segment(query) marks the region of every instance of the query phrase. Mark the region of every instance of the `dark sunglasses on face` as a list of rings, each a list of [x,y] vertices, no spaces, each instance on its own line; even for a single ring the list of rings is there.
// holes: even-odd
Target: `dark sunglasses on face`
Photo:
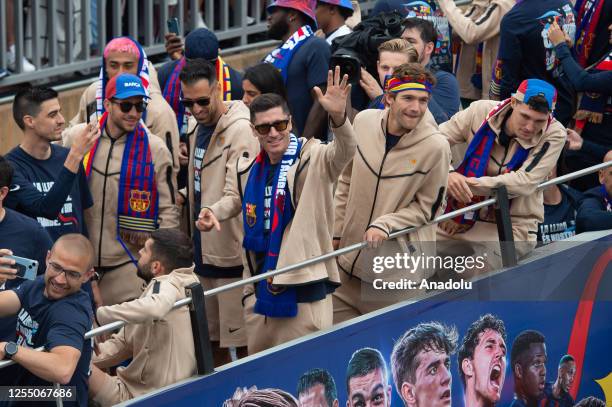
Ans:
[[[201,107],[205,107],[209,105],[210,103],[210,98],[200,98],[195,100],[183,99],[180,100],[184,107],[190,109],[195,105],[193,104],[197,104]]]
[[[141,113],[146,109],[147,105],[144,101],[133,103],[125,101],[119,102],[113,100],[112,103],[119,105],[120,109],[123,113],[129,113],[132,109],[134,107],[138,113]]]
[[[255,130],[261,135],[267,135],[270,131],[273,126],[278,132],[283,131],[287,129],[289,123],[289,119],[283,119],[285,120],[281,120],[270,123],[266,123],[262,124],[254,125]]]

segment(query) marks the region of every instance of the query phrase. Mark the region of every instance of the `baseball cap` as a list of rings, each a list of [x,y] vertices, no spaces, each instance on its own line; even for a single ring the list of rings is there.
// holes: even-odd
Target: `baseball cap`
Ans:
[[[136,96],[141,96],[148,99],[148,95],[139,76],[131,74],[125,73],[123,74],[117,75],[110,79],[106,86],[105,93],[107,99],[115,98],[121,100]]]
[[[315,16],[316,0],[276,0],[267,7],[267,12],[272,13],[276,7],[288,8],[293,9],[299,11],[308,17],[311,21],[311,26],[313,30],[317,28],[316,18]]]
[[[219,44],[218,40],[215,34],[206,28],[199,28],[194,30],[187,35],[185,39],[185,57],[188,59],[195,59],[199,58],[208,60],[209,61],[213,61],[218,58]]]
[[[550,111],[553,111],[556,103],[557,96],[557,92],[554,86],[545,81],[538,79],[527,79],[522,81],[518,89],[512,96],[516,99],[524,103],[528,103],[531,98],[535,96],[542,96],[547,102]]]
[[[334,5],[352,10],[354,10],[352,3],[350,0],[318,0],[319,2]]]

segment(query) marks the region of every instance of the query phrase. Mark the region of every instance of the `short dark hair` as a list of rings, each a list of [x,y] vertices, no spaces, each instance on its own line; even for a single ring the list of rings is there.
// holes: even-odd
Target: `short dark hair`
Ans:
[[[152,254],[152,258],[161,262],[168,273],[176,269],[183,268],[187,268],[192,266],[194,257],[192,240],[185,233],[178,229],[173,228],[167,229],[160,229],[153,231],[150,237],[154,242],[151,248]]]
[[[349,383],[351,378],[364,376],[371,372],[375,371],[377,369],[381,369],[383,374],[383,379],[386,383],[388,380],[388,375],[385,361],[381,353],[377,349],[369,348],[362,348],[353,353],[347,367],[346,376],[346,383],[347,393],[350,393]]]
[[[42,103],[48,100],[58,98],[58,93],[53,89],[46,87],[26,87],[18,91],[14,97],[13,106],[13,117],[20,129],[25,130],[25,125],[23,119],[25,115],[35,116],[40,113]]]
[[[415,29],[419,30],[421,39],[426,43],[431,42],[435,44],[437,42],[438,34],[434,24],[430,21],[423,18],[417,17],[412,17],[404,20],[402,24],[404,28],[404,30],[409,29]]]
[[[263,389],[259,390],[248,391],[238,402],[238,407],[298,407],[299,404],[295,398],[288,392],[278,389]]]
[[[268,93],[274,93],[280,95],[285,100],[287,100],[287,93],[285,84],[279,70],[273,65],[269,63],[263,62],[250,67],[245,70],[242,80],[248,80],[258,89],[261,94]]]
[[[504,323],[502,320],[491,314],[485,314],[471,324],[463,339],[463,341],[458,351],[458,368],[462,381],[465,387],[465,375],[461,367],[463,360],[467,358],[469,359],[473,359],[475,349],[479,342],[479,334],[488,329],[498,332],[502,337],[505,343],[506,339],[506,332]]]
[[[567,354],[563,356],[562,356],[559,362],[559,366],[569,362],[575,362],[575,358],[571,355]]]
[[[606,406],[605,402],[595,397],[591,396],[588,397],[583,399],[577,403],[574,407],[606,407]]]
[[[14,173],[14,171],[8,160],[1,155],[0,156],[0,188],[5,187],[10,187],[12,182],[12,178]]]
[[[530,348],[531,344],[545,343],[545,337],[540,332],[533,330],[527,330],[520,333],[515,339],[512,344],[511,357],[511,369],[514,370],[515,364],[520,363],[519,360],[523,355]]]
[[[298,381],[297,390],[298,399],[301,394],[307,392],[312,387],[318,384],[322,384],[325,389],[325,397],[329,407],[331,407],[337,398],[337,391],[335,381],[329,372],[324,369],[315,368],[308,371],[303,374]]]
[[[420,324],[406,331],[402,337],[396,341],[391,356],[391,366],[394,380],[398,393],[401,394],[400,388],[404,382],[414,383],[416,379],[417,357],[420,352],[433,350],[438,351],[443,351],[449,355],[455,353],[458,336],[457,330],[453,327],[448,327],[438,322],[433,321]]]
[[[267,111],[276,107],[281,107],[283,112],[286,114],[291,114],[286,101],[280,95],[272,93],[266,93],[256,97],[251,103],[249,107],[250,111],[250,119],[254,124],[256,114]]]
[[[538,95],[537,95],[530,97],[530,98],[526,104],[533,110],[536,111],[540,113],[544,113],[548,114],[551,111],[548,103],[544,96]]]
[[[354,15],[354,10],[325,2],[319,1],[317,1],[317,6],[323,6],[331,8],[336,8],[338,13],[342,16],[341,17],[345,20],[349,18]]]
[[[182,83],[189,85],[193,84],[201,80],[208,80],[209,84],[213,84],[216,80],[216,68],[212,63],[204,59],[199,58],[195,59],[187,59],[184,66],[181,71],[179,78]]]

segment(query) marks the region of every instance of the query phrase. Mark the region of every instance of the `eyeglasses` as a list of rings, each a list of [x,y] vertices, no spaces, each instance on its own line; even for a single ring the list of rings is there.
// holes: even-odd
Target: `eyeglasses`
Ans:
[[[78,281],[81,278],[82,274],[76,271],[68,270],[67,270],[63,268],[58,264],[50,261],[48,263],[49,268],[53,273],[58,274],[64,273],[67,280],[74,282]]]
[[[262,124],[254,125],[254,129],[261,135],[267,135],[270,131],[273,126],[278,132],[283,131],[287,129],[289,123],[289,119],[283,119],[285,120],[280,120],[270,123],[266,123]]]
[[[193,108],[194,104],[198,104],[201,107],[205,107],[209,105],[211,100],[210,98],[206,97],[202,98],[200,98],[195,100],[185,99],[181,99],[180,101],[183,105],[185,108],[189,109]]]
[[[120,109],[123,113],[128,113],[133,109],[131,108],[135,108],[138,113],[142,113],[146,108],[147,107],[147,103],[143,101],[136,103],[126,102],[128,101],[119,102],[112,100],[111,99],[111,103],[119,105]]]

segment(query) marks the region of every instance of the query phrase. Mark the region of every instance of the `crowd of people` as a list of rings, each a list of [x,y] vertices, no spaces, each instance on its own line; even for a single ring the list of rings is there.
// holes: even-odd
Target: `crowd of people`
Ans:
[[[217,36],[202,27],[184,37],[166,36],[170,60],[156,70],[137,41],[129,37],[112,38],[103,50],[99,78],[82,94],[78,113],[68,122],[63,118],[57,92],[47,87],[27,87],[15,93],[12,116],[23,133],[21,143],[0,159],[0,357],[16,362],[0,381],[20,385],[59,383],[77,387],[77,405],[86,405],[89,399],[106,406],[127,400],[196,374],[195,358],[188,311],[171,307],[186,295],[186,286],[200,282],[206,291],[366,241],[369,247],[206,298],[205,306],[215,365],[221,365],[414,296],[410,292],[372,302],[361,293],[373,281],[371,258],[395,232],[418,227],[402,238],[407,253],[486,256],[486,266],[455,273],[465,278],[502,267],[495,212],[487,207],[432,225],[437,216],[483,201],[504,185],[511,197],[510,221],[518,255],[523,259],[538,246],[585,231],[612,229],[612,166],[569,184],[537,189],[547,178],[612,160],[612,10],[612,1],[523,0],[478,0],[461,10],[450,0],[404,2],[381,0],[361,25],[350,25],[355,6],[348,0],[277,0],[267,7],[270,38],[282,42],[263,59],[240,74],[220,56]],[[339,44],[373,18],[401,14],[400,31],[375,43],[376,61],[363,61],[360,70],[330,65]],[[118,332],[85,342],[83,334],[94,326],[118,320],[128,324]],[[413,372],[394,372],[398,392],[409,406]],[[24,258],[37,261],[38,276],[31,281],[18,274]],[[396,344],[391,361],[407,356],[400,348],[410,341],[410,332]],[[420,278],[439,278],[446,270],[416,269]],[[450,354],[453,343],[438,340]],[[42,345],[47,352],[32,351]]]

